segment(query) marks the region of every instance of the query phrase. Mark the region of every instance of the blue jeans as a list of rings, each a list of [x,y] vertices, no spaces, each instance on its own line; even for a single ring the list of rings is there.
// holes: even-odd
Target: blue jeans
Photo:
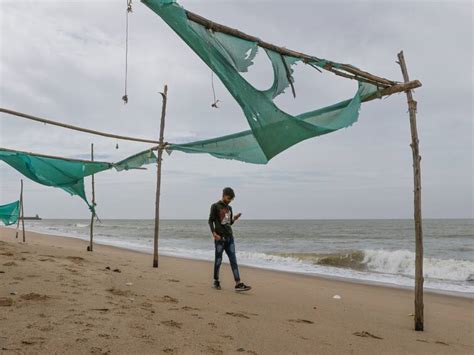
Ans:
[[[215,252],[214,275],[214,280],[219,280],[219,270],[222,262],[223,252],[225,251],[229,259],[235,281],[238,282],[240,281],[240,277],[238,268],[234,241],[233,237],[226,237],[218,241],[215,241]]]

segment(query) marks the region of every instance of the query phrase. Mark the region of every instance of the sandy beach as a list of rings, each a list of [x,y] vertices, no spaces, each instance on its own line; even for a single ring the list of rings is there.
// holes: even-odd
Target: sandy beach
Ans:
[[[413,331],[413,291],[380,286],[359,284],[296,274],[241,267],[242,279],[254,287],[249,293],[234,292],[230,268],[226,263],[221,272],[223,289],[218,291],[211,288],[212,265],[208,262],[160,256],[159,269],[152,269],[150,255],[97,244],[93,253],[86,251],[86,242],[82,240],[28,232],[26,245],[14,239],[15,229],[0,228],[0,353],[72,354],[76,353],[111,354],[192,353],[221,354],[241,353],[254,354],[404,354],[408,353],[431,354],[474,354],[474,314],[473,299],[430,293],[425,294],[425,332]],[[333,295],[340,295],[342,299],[334,299]]]

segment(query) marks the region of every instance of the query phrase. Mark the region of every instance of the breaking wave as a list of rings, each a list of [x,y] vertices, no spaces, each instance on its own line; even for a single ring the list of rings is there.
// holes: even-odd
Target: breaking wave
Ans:
[[[415,267],[415,253],[407,250],[397,250],[393,251],[383,250],[358,250],[339,253],[331,253],[327,254],[317,253],[279,253],[278,256],[297,259],[302,262],[310,263],[316,265],[329,266],[341,268],[347,268],[360,271],[367,271],[414,277]],[[474,273],[474,262],[464,260],[424,258],[424,274],[426,278],[435,279],[457,281],[472,281]]]

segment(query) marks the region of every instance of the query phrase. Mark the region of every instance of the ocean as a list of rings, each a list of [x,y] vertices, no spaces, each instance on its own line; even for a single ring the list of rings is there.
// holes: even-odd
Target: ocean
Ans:
[[[268,269],[345,279],[368,283],[381,283],[398,287],[413,287],[415,263],[414,224],[412,220],[240,220],[234,226],[238,264]],[[424,233],[424,263],[425,289],[474,297],[474,219],[425,219],[423,223]],[[159,254],[193,259],[214,260],[214,247],[207,221],[199,220],[161,220]],[[95,242],[150,253],[152,253],[154,220],[103,220],[95,223]],[[89,220],[42,220],[38,221],[26,221],[26,228],[34,231],[89,240]],[[209,270],[209,280],[213,276]]]

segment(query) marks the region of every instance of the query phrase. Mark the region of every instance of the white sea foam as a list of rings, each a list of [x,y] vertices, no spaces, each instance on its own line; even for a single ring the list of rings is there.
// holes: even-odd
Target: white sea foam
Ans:
[[[394,251],[380,250],[365,250],[363,263],[367,265],[369,270],[384,273],[397,274],[414,277],[415,271],[415,253],[407,250],[398,250]],[[423,266],[424,272],[424,277],[432,279],[437,279],[455,281],[466,281],[470,275],[474,273],[474,263],[470,261],[449,259],[446,260],[433,258],[424,258]]]
[[[312,242],[311,235],[305,234],[289,241],[281,240],[281,238],[253,239],[249,237],[239,238],[237,245],[239,264],[267,269],[357,280],[364,282],[375,282],[393,285],[399,287],[414,287],[415,253],[404,249],[375,249],[371,247],[385,241],[378,238],[360,245],[351,250],[338,251],[348,246],[346,241],[335,237],[323,241],[318,245],[307,248],[308,241]],[[451,255],[457,258],[443,258],[444,252],[439,254],[440,257],[426,257],[424,261],[425,287],[429,289],[474,294],[474,282],[469,279],[474,273],[474,262],[463,259],[451,251]],[[200,236],[193,221],[188,232],[181,224],[163,227],[164,236],[160,236],[160,254],[173,256],[212,261],[214,257],[214,252],[211,239]],[[94,241],[100,243],[150,253],[152,252],[152,226],[149,222],[123,221],[108,221],[98,225]],[[32,224],[30,230],[37,230],[45,233],[70,236],[88,240],[88,224],[84,221],[52,221],[54,222],[43,221]],[[325,246],[332,242],[331,249],[336,251],[326,252],[319,246]],[[469,243],[463,240],[459,246],[453,245],[453,249],[460,246],[471,247]],[[305,252],[301,250],[323,250],[320,252]],[[205,236],[207,226],[203,223],[202,230]],[[280,250],[290,251],[283,254]]]

